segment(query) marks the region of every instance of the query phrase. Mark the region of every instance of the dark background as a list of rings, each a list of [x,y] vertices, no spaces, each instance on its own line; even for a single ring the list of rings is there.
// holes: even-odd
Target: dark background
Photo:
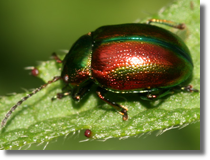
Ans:
[[[100,1],[96,0],[59,0],[34,0],[30,1],[26,0],[20,0],[16,1],[10,0],[0,0],[0,47],[0,95],[4,96],[14,92],[24,92],[23,89],[29,89],[37,87],[44,83],[40,79],[30,76],[28,71],[23,69],[28,66],[36,66],[38,61],[45,61],[49,59],[52,52],[62,49],[69,49],[74,42],[82,35],[99,27],[104,25],[125,23],[129,23],[151,16],[164,6],[168,5],[173,1],[169,0],[113,0]],[[158,150],[177,149],[181,150],[186,149],[200,149],[200,124],[196,123],[181,129],[172,129],[159,136],[154,132],[150,135],[144,135],[138,138],[132,137],[125,140],[111,139],[104,142],[100,142],[96,140],[88,142],[78,143],[85,138],[82,133],[68,136],[64,139],[64,137],[59,138],[56,142],[50,142],[46,149],[104,149],[108,150],[117,149],[146,150]],[[37,147],[36,144],[28,149],[43,149],[45,143]]]

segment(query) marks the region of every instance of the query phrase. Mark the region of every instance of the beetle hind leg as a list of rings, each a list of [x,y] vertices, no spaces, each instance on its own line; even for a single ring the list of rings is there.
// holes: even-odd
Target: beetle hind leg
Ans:
[[[141,94],[140,92],[140,98],[144,100],[153,100],[161,98],[174,93],[175,92],[183,91],[186,92],[198,92],[200,91],[192,87],[192,85],[187,85],[189,86],[177,86],[167,89],[163,89],[154,91],[150,91],[150,90],[142,95]]]
[[[109,100],[108,98],[105,98],[105,94],[107,91],[101,88],[98,88],[96,92],[96,93],[99,98],[107,103],[113,107],[117,110],[118,110],[118,111],[123,117],[123,119],[124,121],[128,119],[128,115],[127,113],[128,109],[125,107]]]
[[[198,92],[200,91],[192,87],[194,86],[191,85],[187,85],[189,86],[180,86],[182,87],[178,86],[173,89],[178,90],[189,92]]]

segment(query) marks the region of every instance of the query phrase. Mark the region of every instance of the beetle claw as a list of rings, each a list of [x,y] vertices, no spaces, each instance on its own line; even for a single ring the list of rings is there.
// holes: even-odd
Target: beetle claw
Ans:
[[[128,110],[124,109],[119,113],[123,115],[123,119],[124,121],[128,120],[128,116],[127,111]]]
[[[189,86],[182,87],[181,89],[188,92],[199,92],[199,90],[193,88],[192,85],[187,85]]]

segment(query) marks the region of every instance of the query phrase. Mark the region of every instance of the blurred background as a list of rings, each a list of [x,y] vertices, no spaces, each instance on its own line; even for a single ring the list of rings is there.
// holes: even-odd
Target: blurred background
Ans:
[[[14,92],[21,93],[25,89],[35,88],[43,84],[42,80],[29,75],[29,71],[23,69],[28,66],[36,66],[38,61],[48,61],[52,53],[63,49],[68,50],[75,41],[82,35],[94,30],[99,27],[105,25],[127,23],[138,21],[154,14],[161,8],[170,4],[172,0],[115,0],[97,1],[99,0],[58,0],[30,0],[32,1],[24,0],[13,1],[11,0],[0,0],[0,55],[0,96],[4,96]],[[61,137],[54,141],[49,143],[46,148],[48,150],[54,149],[65,150],[90,150],[94,149],[109,150],[181,150],[196,150],[200,149],[200,125],[197,123],[185,127],[182,129],[172,129],[159,136],[156,136],[157,132],[142,136],[137,138],[133,137],[124,140],[114,139],[110,139],[104,142],[92,141],[80,143],[85,138],[82,130],[80,134],[70,135],[65,138]],[[33,145],[28,149],[44,149],[45,143],[39,146]]]

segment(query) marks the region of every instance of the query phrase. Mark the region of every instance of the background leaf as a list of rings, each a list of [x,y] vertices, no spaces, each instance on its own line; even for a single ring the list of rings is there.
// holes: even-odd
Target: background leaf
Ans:
[[[83,129],[91,129],[93,133],[93,139],[101,139],[103,140],[114,137],[125,138],[132,136],[139,136],[146,133],[157,130],[160,130],[160,134],[167,130],[199,121],[200,117],[200,99],[198,93],[178,93],[154,102],[146,102],[138,99],[138,95],[122,95],[110,93],[109,96],[114,98],[119,103],[128,107],[129,109],[129,121],[122,122],[122,117],[108,105],[102,102],[94,94],[94,88],[92,88],[92,93],[87,96],[79,103],[72,102],[70,97],[52,102],[50,100],[56,93],[61,92],[62,85],[59,81],[33,96],[34,97],[23,103],[11,117],[8,122],[6,127],[2,131],[0,135],[0,145],[2,149],[9,149],[17,147],[27,146],[34,143],[41,143],[50,141],[60,136],[66,136],[72,133],[77,132]],[[181,36],[186,42],[191,51],[193,60],[195,65],[193,78],[190,82],[195,88],[199,89],[200,77],[200,68],[199,39],[199,33],[200,29],[199,22],[199,1],[193,1],[193,8],[189,1],[178,1],[171,5],[170,7],[160,11],[158,15],[154,15],[146,18],[147,19],[152,18],[167,19],[179,22],[183,22],[187,25],[187,29],[183,32],[178,31],[170,28],[167,28]],[[53,61],[42,62],[38,67],[40,73],[40,77],[46,82],[56,75],[60,75],[59,66]],[[0,103],[0,118],[2,119],[10,107],[27,94],[26,93],[8,97],[2,97]]]

